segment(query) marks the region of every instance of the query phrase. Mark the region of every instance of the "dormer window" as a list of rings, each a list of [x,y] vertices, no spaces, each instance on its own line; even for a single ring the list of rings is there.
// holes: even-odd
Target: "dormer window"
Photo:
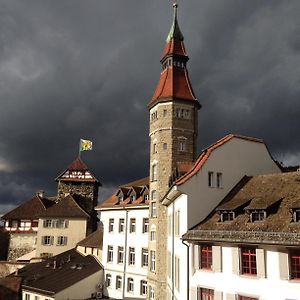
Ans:
[[[296,222],[300,222],[300,209],[295,209],[293,212],[293,221]]]
[[[232,211],[223,211],[221,214],[221,222],[225,222],[234,220],[235,216],[235,213]]]
[[[145,194],[143,197],[145,202],[146,201],[149,200],[149,194]]]
[[[135,201],[136,200],[136,196],[135,195],[131,195],[130,197],[131,201]]]
[[[121,196],[120,194],[118,198],[119,202],[122,202],[124,198],[123,198],[122,194]]]
[[[255,210],[250,213],[250,222],[263,221],[266,217],[266,211],[264,210]]]

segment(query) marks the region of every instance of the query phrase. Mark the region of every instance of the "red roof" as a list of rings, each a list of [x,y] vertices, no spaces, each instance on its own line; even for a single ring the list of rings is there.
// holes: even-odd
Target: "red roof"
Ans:
[[[159,99],[173,99],[175,98],[181,100],[195,101],[199,106],[199,104],[193,91],[189,78],[187,69],[180,68],[176,67],[171,67],[163,70],[161,74],[160,79],[158,83],[153,97],[150,103],[149,102],[149,107],[152,107],[156,103],[157,103]]]
[[[67,170],[72,171],[87,171],[88,169],[87,165],[82,161],[80,157],[76,158],[68,167]]]
[[[188,172],[178,179],[177,178],[176,184],[179,185],[183,184],[196,174],[202,167],[213,151],[228,142],[234,138],[237,138],[251,141],[259,143],[264,143],[263,140],[251,137],[233,134],[229,134],[207,148],[202,152],[196,161],[194,165]]]
[[[182,56],[187,56],[184,44],[185,43],[181,40],[176,39],[172,38],[171,40],[167,42],[163,53],[163,58],[168,55],[174,54]]]

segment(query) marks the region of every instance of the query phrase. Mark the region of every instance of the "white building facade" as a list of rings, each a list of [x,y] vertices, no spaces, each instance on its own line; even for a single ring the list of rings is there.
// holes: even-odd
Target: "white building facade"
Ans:
[[[248,175],[275,173],[281,172],[279,168],[270,155],[264,143],[260,140],[252,138],[234,135],[228,135],[203,151],[189,172],[176,180],[163,200],[163,204],[167,205],[168,213],[168,248],[167,253],[168,267],[167,284],[168,282],[167,295],[167,299],[188,299],[189,291],[188,264],[188,260],[190,253],[188,253],[188,246],[183,243],[181,238],[184,233],[208,216],[208,215],[236,184],[243,176]]]

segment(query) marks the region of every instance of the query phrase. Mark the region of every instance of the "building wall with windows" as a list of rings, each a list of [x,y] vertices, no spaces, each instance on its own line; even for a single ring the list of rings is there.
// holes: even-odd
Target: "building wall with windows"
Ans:
[[[173,299],[172,295],[178,299],[187,299],[187,293],[188,285],[186,276],[187,272],[187,247],[181,242],[181,236],[190,228],[205,218],[237,183],[245,175],[251,175],[281,172],[278,167],[271,157],[264,143],[255,139],[243,137],[242,138],[229,135],[208,148],[205,153],[206,156],[204,162],[198,172],[189,178],[189,173],[178,179],[173,187],[163,199],[163,204],[167,205],[168,217],[168,247],[167,251],[168,259],[168,275],[167,290],[169,299]],[[195,169],[201,162],[201,155],[195,165]],[[181,183],[185,178],[188,178],[185,182]],[[206,152],[212,151],[208,156]],[[224,142],[227,137],[228,141]]]
[[[292,248],[281,246],[264,245],[264,246],[243,245],[239,247],[236,245],[226,245],[206,244],[203,243],[191,246],[191,255],[190,284],[191,288],[190,299],[197,300],[201,299],[201,292],[207,293],[211,293],[213,297],[203,299],[226,300],[240,300],[249,299],[258,300],[263,299],[268,300],[299,299],[300,291],[299,277],[300,273],[300,248],[297,248],[296,258],[292,259],[292,257],[295,253]],[[206,246],[212,246],[211,267],[202,266],[201,259],[201,248]],[[251,258],[247,257],[248,252],[244,250],[253,250]],[[243,258],[243,253],[247,255]]]
[[[105,210],[101,209],[101,220],[103,224],[103,247],[102,262],[105,272],[105,285],[104,292],[106,296],[118,299],[122,299],[125,297],[132,297],[145,299],[147,292],[147,276],[149,255],[148,250],[149,214],[148,205],[139,206],[135,207]]]
[[[47,218],[40,218],[39,223],[36,246],[36,256],[39,257],[53,256],[70,249],[75,247],[77,243],[85,238],[87,233],[87,219],[81,219]]]

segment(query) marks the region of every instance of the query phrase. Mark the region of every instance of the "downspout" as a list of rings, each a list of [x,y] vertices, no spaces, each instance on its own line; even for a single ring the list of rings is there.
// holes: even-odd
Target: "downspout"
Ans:
[[[124,247],[124,251],[123,264],[124,262],[123,275],[122,292],[122,297],[124,300],[125,296],[125,281],[126,283],[125,277],[126,273],[127,257],[127,244],[128,226],[128,210],[126,209],[125,227],[125,232],[124,239],[125,237]]]
[[[183,239],[182,242],[182,244],[186,246],[187,248],[187,300],[189,300],[189,270],[190,272],[189,267],[190,263],[189,254],[189,249],[190,245],[185,243]]]
[[[172,241],[172,248],[171,265],[171,270],[172,288],[172,298],[173,300],[175,299],[174,290],[174,251],[175,245],[174,247],[175,231],[175,221],[174,223],[175,217],[175,206],[173,201],[172,206],[172,229],[171,233]]]

